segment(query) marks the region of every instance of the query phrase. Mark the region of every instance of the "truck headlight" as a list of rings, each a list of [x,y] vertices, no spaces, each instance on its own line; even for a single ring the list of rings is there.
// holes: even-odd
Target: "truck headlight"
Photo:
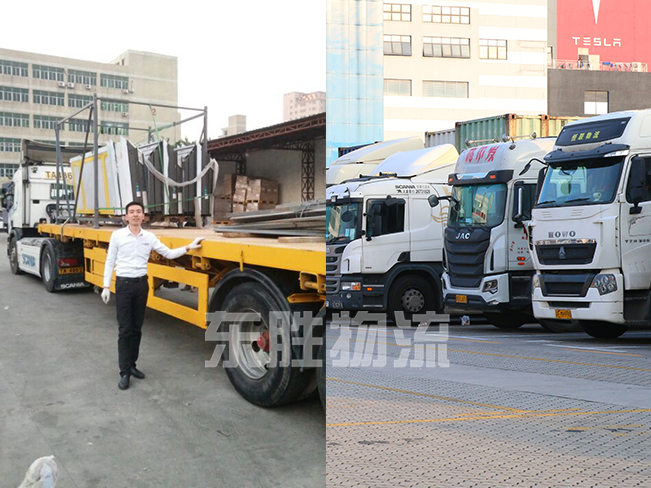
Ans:
[[[342,282],[341,285],[341,290],[344,291],[360,291],[361,289],[361,282]]]
[[[597,274],[594,278],[589,288],[595,288],[599,291],[600,295],[604,295],[612,292],[617,291],[617,285],[615,276],[611,274]]]
[[[498,289],[498,283],[496,279],[492,280],[489,280],[484,283],[482,290],[482,292],[488,292],[492,294],[493,294],[497,293]]]
[[[540,277],[538,274],[534,274],[532,278],[532,289],[539,288],[541,287],[540,282]]]

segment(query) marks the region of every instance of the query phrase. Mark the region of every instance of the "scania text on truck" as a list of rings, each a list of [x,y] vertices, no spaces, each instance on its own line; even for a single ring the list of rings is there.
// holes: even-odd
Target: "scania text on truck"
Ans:
[[[433,195],[442,197],[447,194],[446,179],[459,154],[452,144],[446,144],[437,147],[397,153],[389,157],[376,168],[375,174],[330,187],[326,191],[327,214],[326,269],[327,307],[332,311],[356,311],[387,312],[395,318],[397,311],[409,318],[416,314],[441,310],[440,278],[442,270],[442,232],[447,213],[447,205],[432,209],[428,198]]]
[[[531,228],[531,241],[537,273],[533,281],[533,310],[536,318],[575,321],[591,336],[599,338],[615,338],[624,333],[630,325],[651,325],[651,110],[612,113],[568,124],[559,135],[554,150],[544,158],[548,166],[533,213]]]
[[[454,171],[447,180],[452,186],[450,210],[445,233],[445,271],[442,276],[444,301],[447,311],[454,312],[481,311],[489,323],[501,328],[512,329],[534,320],[531,308],[531,281],[534,270],[529,248],[526,225],[530,220],[539,170],[543,167],[542,159],[554,146],[554,137],[493,144],[465,150],[460,155]]]

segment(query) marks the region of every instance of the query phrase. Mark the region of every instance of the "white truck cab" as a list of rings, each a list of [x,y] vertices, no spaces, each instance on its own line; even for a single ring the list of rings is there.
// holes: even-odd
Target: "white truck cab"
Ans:
[[[559,135],[554,150],[544,158],[548,166],[533,213],[531,228],[531,242],[537,275],[533,279],[533,313],[542,320],[575,321],[591,336],[599,338],[614,338],[624,333],[630,325],[651,325],[651,109],[607,114],[566,125]]]
[[[326,187],[339,184],[349,179],[359,178],[362,175],[368,175],[372,174],[380,163],[390,156],[398,152],[405,151],[410,151],[424,148],[424,144],[419,136],[392,140],[372,144],[355,150],[343,155],[333,162],[326,170]]]
[[[514,329],[534,320],[531,308],[531,281],[534,269],[528,245],[527,224],[530,220],[539,170],[543,167],[543,157],[554,147],[553,137],[494,144],[467,149],[460,154],[455,168],[448,181],[452,188],[452,201],[445,231],[445,271],[442,277],[445,306],[449,312],[481,311],[490,323],[500,328]]]
[[[429,201],[430,195],[445,196],[448,192],[446,180],[458,156],[456,149],[451,143],[435,147],[397,153],[380,163],[372,176],[350,180],[343,184],[332,186],[326,189],[327,215],[326,277],[327,305],[331,311],[387,311],[395,317],[396,312],[403,312],[406,317],[441,309],[440,278],[442,270],[442,233],[447,214],[447,204],[432,208]]]

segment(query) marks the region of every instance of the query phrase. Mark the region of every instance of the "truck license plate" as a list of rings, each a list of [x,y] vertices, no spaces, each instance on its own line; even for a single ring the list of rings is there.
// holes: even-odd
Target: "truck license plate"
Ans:
[[[83,273],[83,268],[81,267],[71,267],[69,268],[59,268],[59,273],[60,275],[67,274],[74,274]]]
[[[555,310],[555,314],[557,319],[570,319],[572,318],[570,310]]]
[[[456,303],[463,303],[467,304],[467,299],[468,299],[466,295],[456,295]]]

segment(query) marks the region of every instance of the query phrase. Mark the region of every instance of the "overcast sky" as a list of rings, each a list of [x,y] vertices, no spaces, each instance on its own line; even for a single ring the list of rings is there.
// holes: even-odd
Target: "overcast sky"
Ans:
[[[2,14],[3,24],[0,30],[0,47],[108,63],[126,50],[149,51],[178,57],[179,105],[193,107],[208,106],[210,139],[219,136],[230,115],[243,114],[247,116],[247,130],[268,126],[283,122],[283,94],[294,91],[325,91],[325,53],[326,9],[324,0],[220,0],[211,2],[190,0],[149,2],[116,0],[94,3],[86,1],[3,1]],[[184,132],[184,136],[195,139],[199,136]]]

